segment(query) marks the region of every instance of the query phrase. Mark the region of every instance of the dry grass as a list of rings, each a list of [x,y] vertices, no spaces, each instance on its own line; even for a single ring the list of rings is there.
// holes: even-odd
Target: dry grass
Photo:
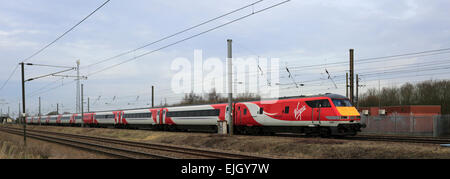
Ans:
[[[194,147],[215,149],[268,155],[285,157],[318,159],[387,159],[426,159],[431,158],[446,159],[450,159],[450,148],[441,147],[434,144],[421,144],[367,141],[353,141],[334,139],[312,138],[290,137],[258,136],[243,136],[239,135],[231,136],[224,136],[215,134],[201,133],[167,132],[138,130],[112,129],[77,128],[65,127],[48,127],[30,126],[30,128],[43,129],[58,132],[62,132],[86,135],[106,137],[129,140],[170,144]]]
[[[0,132],[0,159],[70,159],[85,159],[106,158],[110,158],[110,157],[95,153],[88,152],[76,149],[67,146],[31,139],[33,138],[27,138],[27,146],[25,150],[23,143],[23,136],[14,135],[2,132]]]
[[[18,140],[15,139],[15,138],[3,133],[0,133],[0,158],[3,159],[24,159],[22,158],[31,159],[47,159],[51,157],[50,151],[50,147],[47,145],[35,146],[37,145],[30,145],[26,147],[26,151],[23,142],[23,137],[22,139],[21,137],[22,141]]]

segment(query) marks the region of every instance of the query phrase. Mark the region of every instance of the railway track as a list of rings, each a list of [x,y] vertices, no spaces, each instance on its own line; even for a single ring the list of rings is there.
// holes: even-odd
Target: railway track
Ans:
[[[441,138],[425,137],[405,136],[395,136],[375,135],[356,135],[358,136],[346,137],[345,137],[341,139],[356,140],[379,141],[396,142],[420,143],[435,144],[450,144],[450,139],[448,138]]]
[[[207,150],[185,147],[176,146],[161,144],[137,142],[106,138],[72,134],[46,131],[27,129],[27,136],[35,139],[67,145],[85,150],[88,150],[98,152],[120,158],[135,159],[145,158],[160,159],[269,159],[267,157],[239,154],[220,151]],[[0,127],[0,131],[18,135],[23,135],[23,130],[16,128],[4,127]]]
[[[330,139],[351,140],[376,141],[395,142],[419,143],[436,144],[450,144],[450,138],[437,138],[431,137],[409,136],[404,136],[384,135],[369,135],[359,134],[355,136],[331,136]],[[295,134],[283,133],[281,134],[277,134],[274,136],[283,137],[293,137],[312,138],[316,138],[313,136],[307,136],[299,134]]]

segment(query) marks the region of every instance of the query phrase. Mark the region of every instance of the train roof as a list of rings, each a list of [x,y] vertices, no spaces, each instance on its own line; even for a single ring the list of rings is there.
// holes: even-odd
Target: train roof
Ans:
[[[263,100],[281,100],[288,99],[305,98],[322,97],[337,98],[341,99],[346,98],[348,97],[337,94],[330,93],[326,93],[324,94],[313,95],[307,96],[303,95],[299,96],[287,96],[275,98],[271,98],[265,99]],[[107,110],[97,111],[93,111],[85,112],[85,114],[88,113],[98,113],[102,112],[121,111],[137,110],[150,109],[162,108],[173,107],[195,106],[200,105],[207,105],[224,104],[224,102],[220,102],[220,103],[198,104],[180,105],[176,106],[172,106],[156,107],[153,108],[149,107],[135,108],[123,109]],[[235,101],[238,102],[247,102],[258,101],[256,100],[249,100],[245,101]],[[78,113],[73,113],[70,115],[75,114],[80,114]],[[58,115],[49,115],[52,116],[60,116]]]
[[[287,96],[275,98],[268,98],[263,100],[280,100],[289,99],[304,98],[321,97],[340,98],[346,98],[348,97],[337,94],[330,93],[327,93],[323,94],[313,95],[307,96],[303,95],[299,96]],[[131,110],[150,109],[162,108],[173,107],[195,106],[200,105],[209,105],[222,104],[225,102],[219,102],[221,103],[217,103],[199,104],[191,104],[185,105],[169,106],[157,107],[152,108],[150,107],[136,108],[124,109],[110,110],[96,111],[92,111],[88,113],[106,112],[122,110],[125,111]],[[234,101],[237,102],[246,102],[259,101],[257,100],[248,100],[244,101]]]

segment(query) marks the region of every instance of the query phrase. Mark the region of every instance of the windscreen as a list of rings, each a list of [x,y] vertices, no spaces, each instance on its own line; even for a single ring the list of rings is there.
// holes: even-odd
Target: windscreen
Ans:
[[[332,99],[333,104],[337,107],[339,107],[352,106],[352,105],[348,99]]]
[[[326,107],[331,107],[331,105],[328,100],[329,99],[321,99],[323,100],[319,100],[307,101],[306,102],[308,106],[313,108]]]

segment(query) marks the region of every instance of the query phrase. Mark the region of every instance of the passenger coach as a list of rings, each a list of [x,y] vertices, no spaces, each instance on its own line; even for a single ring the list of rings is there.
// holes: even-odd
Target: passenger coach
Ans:
[[[276,132],[283,132],[304,133],[308,135],[319,135],[323,136],[336,135],[355,135],[361,128],[366,126],[360,123],[360,115],[356,109],[345,96],[327,93],[323,95],[288,97],[270,100],[239,102],[233,103],[232,119],[236,133],[245,134],[272,134]],[[32,124],[74,126],[81,126],[81,124],[92,127],[142,128],[149,128],[162,130],[183,131],[203,130],[216,131],[218,121],[226,121],[226,111],[229,109],[228,104],[210,104],[206,105],[197,105],[157,108],[151,108],[94,112],[84,113],[82,118],[80,114],[70,114],[34,117],[27,117],[27,123]]]

